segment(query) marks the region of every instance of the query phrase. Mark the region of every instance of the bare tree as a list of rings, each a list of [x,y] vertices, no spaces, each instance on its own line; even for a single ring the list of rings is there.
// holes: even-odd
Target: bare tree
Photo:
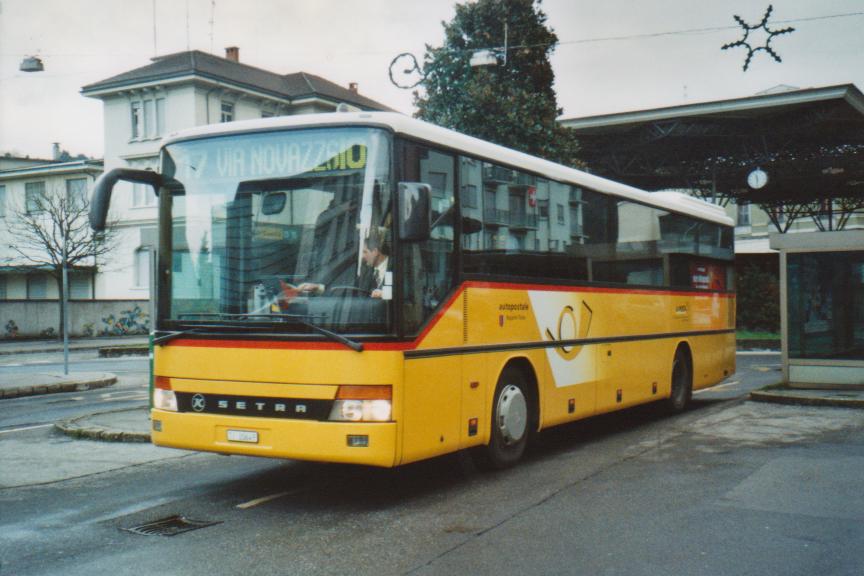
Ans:
[[[64,313],[63,290],[63,268],[65,260],[68,273],[85,267],[95,270],[98,258],[107,254],[115,247],[117,236],[116,223],[110,223],[103,233],[96,234],[90,229],[88,217],[90,205],[85,189],[70,189],[54,188],[39,194],[31,194],[26,197],[23,204],[13,208],[9,222],[10,242],[9,247],[15,256],[8,261],[13,264],[35,267],[45,270],[54,278],[58,288],[59,316],[58,333],[62,338]]]

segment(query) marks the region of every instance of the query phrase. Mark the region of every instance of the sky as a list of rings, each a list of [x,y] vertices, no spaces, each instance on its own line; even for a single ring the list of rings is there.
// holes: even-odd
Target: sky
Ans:
[[[440,46],[443,41],[442,22],[453,19],[454,0],[0,0],[0,151],[49,158],[53,141],[72,153],[101,157],[104,131],[101,101],[80,96],[80,87],[147,64],[154,55],[196,49],[223,55],[226,46],[239,46],[241,62],[283,74],[301,71],[317,74],[343,86],[357,81],[361,93],[406,114],[414,113],[411,91],[395,87],[387,75],[392,60],[401,53],[411,53],[421,60],[427,45]],[[864,90],[864,0],[544,0],[540,6],[560,41],[552,57],[558,103],[565,119],[746,96],[780,85],[807,87],[854,83]],[[772,46],[783,60],[779,64],[763,52],[755,54],[748,71],[742,71],[746,49],[720,50],[722,45],[741,39],[742,32],[732,15],[757,25],[770,3],[774,4],[769,26],[776,29],[792,26],[796,31],[772,39]],[[23,57],[37,55],[44,61],[45,72],[25,73],[17,70]]]

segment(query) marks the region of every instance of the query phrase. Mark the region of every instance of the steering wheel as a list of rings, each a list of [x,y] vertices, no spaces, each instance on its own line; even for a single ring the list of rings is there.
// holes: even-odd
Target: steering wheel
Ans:
[[[338,285],[334,286],[327,287],[326,293],[329,295],[334,295],[340,293],[347,293],[359,295],[368,296],[369,292],[368,291],[354,286],[342,285]]]

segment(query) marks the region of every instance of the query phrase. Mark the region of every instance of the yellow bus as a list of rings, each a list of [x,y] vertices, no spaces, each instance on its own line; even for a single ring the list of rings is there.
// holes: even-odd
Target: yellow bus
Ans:
[[[104,228],[112,188],[119,179],[152,184],[159,198],[159,241],[156,265],[151,437],[156,445],[213,452],[391,467],[470,448],[495,468],[517,463],[534,433],[552,426],[648,402],[663,401],[675,412],[684,409],[694,390],[716,384],[735,371],[734,330],[733,224],[720,207],[680,194],[646,192],[393,113],[338,113],[262,119],[195,128],[169,136],[163,144],[159,172],[119,169],[106,173],[96,185],[90,219],[95,230]]]

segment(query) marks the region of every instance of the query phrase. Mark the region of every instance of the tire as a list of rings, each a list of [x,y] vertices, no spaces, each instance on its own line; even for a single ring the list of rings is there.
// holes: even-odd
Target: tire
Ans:
[[[510,367],[504,370],[500,377],[493,397],[490,434],[490,442],[481,452],[480,464],[484,467],[498,470],[508,468],[516,464],[524,455],[535,420],[533,402],[524,376],[518,369]]]
[[[673,414],[683,412],[687,407],[692,397],[692,367],[688,356],[680,347],[676,352],[673,362],[671,394],[666,403],[669,412]]]

